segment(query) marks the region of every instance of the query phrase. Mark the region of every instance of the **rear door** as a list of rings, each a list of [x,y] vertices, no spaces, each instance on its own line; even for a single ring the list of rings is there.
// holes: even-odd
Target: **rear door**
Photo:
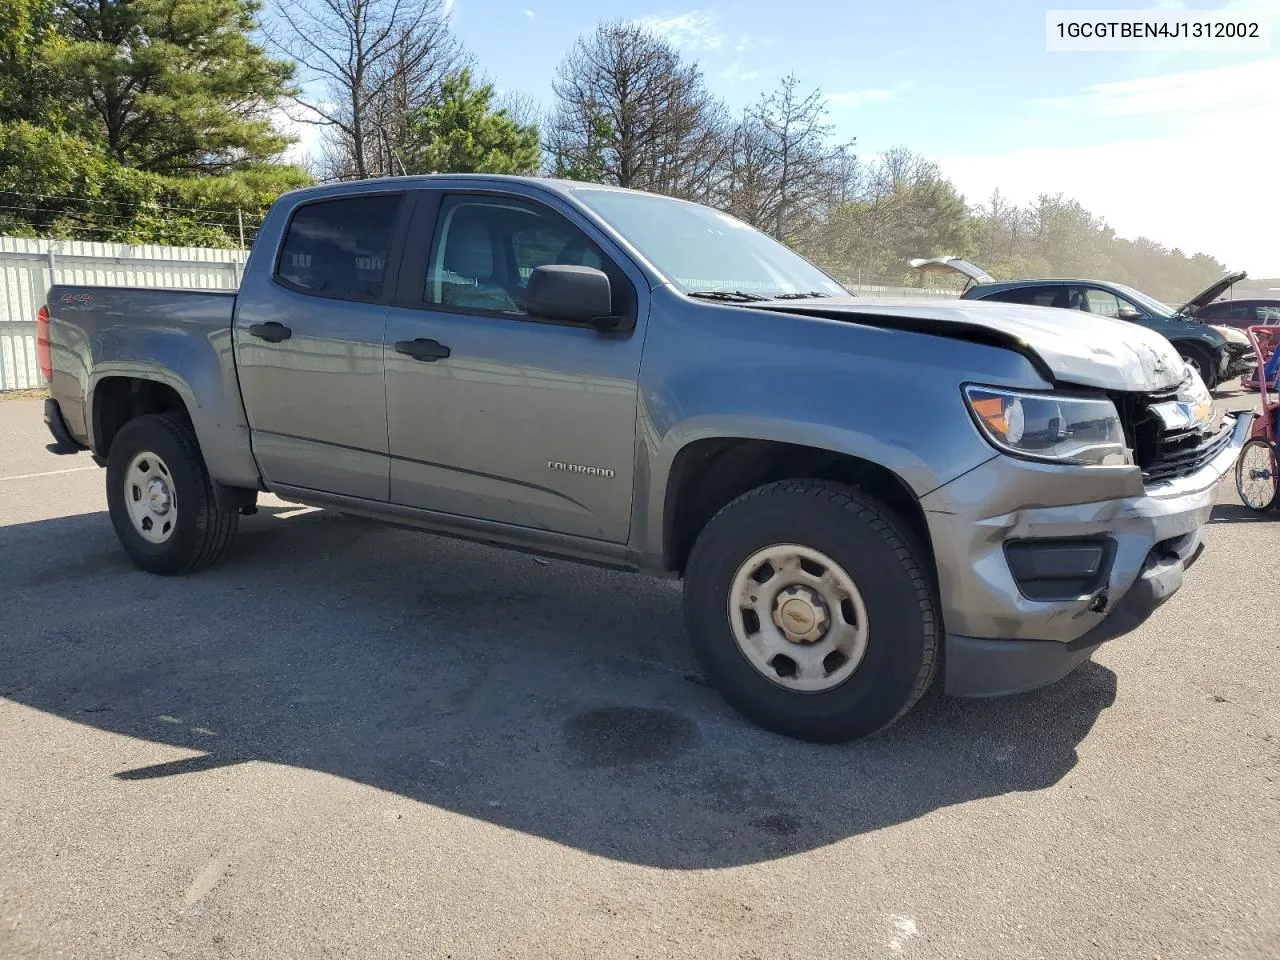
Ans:
[[[239,295],[234,327],[236,363],[257,462],[272,487],[283,485],[380,501],[388,499],[389,467],[383,359],[383,336],[392,277],[387,266],[397,261],[394,248],[407,220],[408,194],[402,191],[362,193],[307,202],[293,211],[271,271],[252,271]]]
[[[642,276],[587,220],[564,203],[513,193],[466,191],[424,191],[404,250],[401,302],[391,308],[385,335],[392,502],[446,514],[619,543],[626,541],[629,529],[636,435],[637,391],[647,298]],[[610,275],[615,314],[629,318],[625,330],[602,334],[587,325],[549,322],[529,317],[523,306],[524,289],[533,268],[554,263],[593,266]]]

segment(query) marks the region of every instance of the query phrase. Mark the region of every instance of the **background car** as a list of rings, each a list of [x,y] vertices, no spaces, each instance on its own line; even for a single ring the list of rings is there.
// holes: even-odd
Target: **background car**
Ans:
[[[1138,323],[1164,335],[1197,371],[1210,389],[1250,368],[1254,363],[1251,346],[1199,319],[1195,312],[1247,275],[1241,272],[1225,276],[1175,310],[1141,292],[1122,284],[1085,279],[1030,279],[999,282],[971,263],[960,258],[948,256],[910,262],[912,266],[925,271],[956,271],[971,281],[961,295],[963,299],[1018,303],[1076,310]]]
[[[1198,309],[1195,314],[1197,319],[1219,325],[1241,329],[1254,325],[1273,325],[1280,324],[1280,299],[1237,299],[1214,301]]]

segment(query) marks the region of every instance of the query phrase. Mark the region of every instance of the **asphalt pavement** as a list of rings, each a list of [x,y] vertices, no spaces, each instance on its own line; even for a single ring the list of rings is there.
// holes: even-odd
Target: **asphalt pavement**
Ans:
[[[117,545],[106,513],[102,473],[86,458],[49,455],[38,400],[0,401],[0,959],[33,958],[865,958],[1279,957],[1280,941],[1280,516],[1255,518],[1224,484],[1203,554],[1184,587],[1153,619],[1057,685],[1003,701],[958,701],[932,693],[900,724],[863,744],[821,748],[768,734],[739,719],[698,678],[682,633],[678,584],[497,551],[264,499],[223,565],[188,579],[157,578],[133,569]]]

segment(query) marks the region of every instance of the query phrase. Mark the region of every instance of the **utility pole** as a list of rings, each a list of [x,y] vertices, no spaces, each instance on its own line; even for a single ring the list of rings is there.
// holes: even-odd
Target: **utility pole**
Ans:
[[[243,217],[241,208],[237,207],[237,220],[238,224],[240,248],[242,251],[245,249]]]

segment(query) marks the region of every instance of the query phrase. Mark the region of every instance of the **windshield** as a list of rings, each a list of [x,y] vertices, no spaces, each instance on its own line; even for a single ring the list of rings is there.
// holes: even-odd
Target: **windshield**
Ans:
[[[839,284],[790,249],[735,218],[708,207],[649,194],[586,188],[579,188],[576,196],[614,227],[669,280],[684,293],[715,290],[736,291],[772,296],[786,294],[813,293],[831,296],[849,295]]]
[[[1133,288],[1120,284],[1112,284],[1114,289],[1128,299],[1156,316],[1169,317],[1176,313],[1176,308],[1172,308]]]

